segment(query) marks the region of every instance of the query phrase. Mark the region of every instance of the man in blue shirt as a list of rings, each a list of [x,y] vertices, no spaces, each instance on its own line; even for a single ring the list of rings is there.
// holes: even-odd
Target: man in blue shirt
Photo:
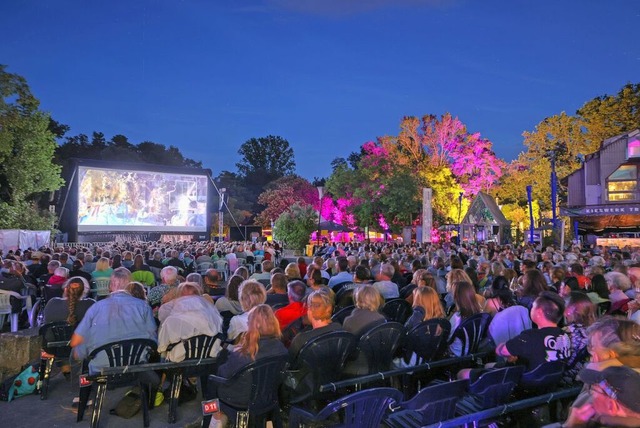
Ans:
[[[125,290],[131,279],[131,275],[128,269],[121,267],[114,270],[110,282],[110,294],[109,298],[101,300],[90,307],[76,329],[70,344],[74,349],[74,356],[79,359],[84,359],[95,349],[103,345],[113,342],[131,339],[150,339],[157,342],[157,327],[150,306],[146,301],[133,297]],[[106,354],[100,353],[89,364],[90,373],[94,373],[101,368],[109,366]]]

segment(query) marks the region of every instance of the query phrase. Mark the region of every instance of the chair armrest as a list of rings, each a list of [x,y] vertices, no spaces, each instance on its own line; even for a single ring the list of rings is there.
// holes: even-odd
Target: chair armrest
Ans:
[[[225,385],[228,384],[230,379],[219,376],[217,375],[211,374],[209,375],[208,376],[208,380],[216,383]]]
[[[314,415],[314,414],[302,408],[298,407],[292,407],[290,411],[289,418],[290,426],[294,427],[299,426],[301,421],[309,421],[313,422],[317,421],[318,415]]]

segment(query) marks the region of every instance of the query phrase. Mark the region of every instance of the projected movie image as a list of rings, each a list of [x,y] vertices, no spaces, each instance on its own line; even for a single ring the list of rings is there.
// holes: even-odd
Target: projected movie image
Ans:
[[[149,231],[190,231],[197,232],[206,231],[208,177],[204,176],[141,171],[78,167],[78,231],[112,231],[116,230]]]

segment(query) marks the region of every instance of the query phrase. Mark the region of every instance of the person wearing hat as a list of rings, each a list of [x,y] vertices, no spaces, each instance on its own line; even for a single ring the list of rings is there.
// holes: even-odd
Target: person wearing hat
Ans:
[[[640,373],[626,366],[613,366],[601,371],[583,369],[577,377],[591,390],[590,399],[572,408],[569,418],[563,426],[570,427],[610,426],[619,427],[640,427]]]

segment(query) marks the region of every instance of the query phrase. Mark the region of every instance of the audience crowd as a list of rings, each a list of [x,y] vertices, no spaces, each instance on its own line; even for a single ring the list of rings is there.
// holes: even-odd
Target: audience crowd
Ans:
[[[584,388],[569,410],[564,426],[640,426],[640,249],[575,246],[565,249],[486,244],[429,244],[366,243],[322,244],[312,258],[283,258],[276,243],[160,242],[129,242],[98,245],[70,246],[11,251],[1,255],[0,291],[34,295],[43,303],[41,322],[65,321],[76,327],[71,343],[74,358],[81,361],[102,345],[124,339],[147,339],[156,342],[161,359],[178,362],[185,358],[184,340],[200,334],[219,338],[209,356],[218,358],[218,373],[228,377],[253,361],[275,355],[288,355],[292,365],[303,346],[326,332],[347,331],[358,339],[371,329],[387,322],[385,303],[403,299],[413,310],[402,320],[407,331],[428,320],[447,318],[450,328],[447,354],[440,357],[464,355],[463,342],[455,334],[457,328],[478,314],[489,314],[489,333],[481,348],[495,352],[495,361],[483,367],[461,370],[456,377],[474,380],[488,371],[518,363],[529,371],[548,361],[565,361],[564,384],[583,383]],[[249,384],[209,389],[206,395],[246,395]],[[346,364],[348,373],[366,373],[366,358],[354,354]],[[415,365],[415,356],[400,352],[393,361],[396,367]],[[90,372],[108,364],[100,352],[87,364]],[[162,386],[162,379],[152,372],[146,381]],[[108,280],[109,290],[103,294],[98,291],[98,283]],[[11,300],[16,312],[21,311],[24,300]],[[333,316],[347,306],[349,313],[339,318]],[[67,376],[71,361],[66,361],[62,370]],[[29,322],[22,314],[21,325]]]

